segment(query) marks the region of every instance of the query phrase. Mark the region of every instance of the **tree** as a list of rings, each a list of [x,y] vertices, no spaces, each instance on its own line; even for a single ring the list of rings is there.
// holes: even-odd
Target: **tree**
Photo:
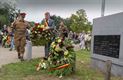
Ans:
[[[3,25],[8,23],[8,13],[7,9],[0,9],[0,29],[1,29]]]
[[[68,30],[71,30],[70,26],[71,24],[70,18],[66,18],[65,20],[64,18],[64,24],[67,26]]]
[[[83,31],[87,31],[86,32],[91,30],[92,25],[91,24],[88,20],[87,17],[85,10],[81,9],[77,11],[76,10],[76,14],[72,14],[69,20],[69,25],[71,30],[75,32],[79,32],[78,33]]]
[[[2,25],[3,27],[4,24],[9,25],[12,21],[13,23],[14,18],[17,14],[16,10],[15,9],[15,2],[14,1],[16,0],[9,0],[5,1],[0,1],[0,30]]]
[[[68,18],[64,19],[59,16],[54,15],[50,17],[55,21],[55,24],[58,29],[59,27],[60,21],[63,21],[65,25],[66,25],[68,29],[78,33],[83,31],[88,32],[86,31],[91,31],[92,27],[92,26],[91,22],[88,21],[87,16],[85,10],[81,9],[77,11],[76,10],[76,14],[72,14],[70,18]]]
[[[52,18],[50,19],[52,19],[56,22],[54,22],[57,29],[59,28],[59,25],[61,21],[64,21],[64,19],[59,16],[54,15],[50,17]]]

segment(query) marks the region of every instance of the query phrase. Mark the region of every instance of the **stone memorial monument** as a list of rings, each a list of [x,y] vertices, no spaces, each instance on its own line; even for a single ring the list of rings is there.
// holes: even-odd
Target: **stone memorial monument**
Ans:
[[[110,60],[112,61],[111,72],[113,74],[117,76],[123,76],[123,12],[122,12],[120,13],[119,13],[111,15],[98,18],[94,19],[93,22],[93,26],[92,39],[91,52],[92,56],[91,54],[92,67],[97,68],[103,71],[105,70],[105,61]]]

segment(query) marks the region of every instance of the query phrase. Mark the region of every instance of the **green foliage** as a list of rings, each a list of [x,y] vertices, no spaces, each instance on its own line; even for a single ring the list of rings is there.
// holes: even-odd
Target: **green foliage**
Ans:
[[[65,20],[64,18],[64,23],[67,27],[70,31],[71,29],[70,27],[71,23],[70,18],[66,18]]]
[[[87,16],[85,10],[81,9],[77,11],[76,10],[76,14],[72,14],[70,18],[66,20],[67,22],[67,24],[72,31],[80,33],[78,32],[87,31],[85,32],[90,31],[91,31],[92,26],[90,22],[88,21]]]
[[[8,17],[4,15],[0,15],[0,23],[2,24],[6,24],[8,22],[7,18]]]
[[[52,18],[55,22],[54,23],[57,29],[59,28],[59,25],[62,20],[63,22],[63,18],[62,18],[59,16],[53,15],[52,17],[51,15],[51,20]]]
[[[61,21],[63,21],[69,30],[71,30],[78,33],[83,31],[88,32],[86,31],[91,31],[92,29],[92,25],[90,21],[89,23],[85,10],[81,9],[77,11],[76,12],[76,13],[71,15],[71,17],[64,19],[59,16],[54,15],[50,17],[55,21],[55,24],[58,30],[60,22]]]
[[[73,71],[73,70],[75,63],[75,53],[73,49],[74,48],[70,46],[72,46],[71,42],[72,41],[66,38],[63,42],[62,39],[63,38],[58,38],[60,37],[56,38],[54,42],[52,42],[51,47],[51,54],[48,59],[50,60],[48,60],[49,66],[52,70],[52,68],[56,68],[63,65],[68,64],[70,64],[70,66],[68,66],[68,67],[56,70],[53,70],[49,73],[51,74],[52,72],[53,75],[60,76],[71,74]],[[59,47],[59,51],[58,49]]]
[[[55,24],[58,29],[59,27],[60,21],[63,21],[65,25],[66,25],[68,29],[78,33],[83,31],[88,32],[86,31],[91,31],[92,29],[92,25],[90,21],[89,23],[85,10],[81,9],[77,11],[76,12],[76,13],[71,15],[71,17],[64,19],[59,16],[54,15],[50,17],[55,21]]]
[[[17,16],[17,11],[16,13],[14,4],[11,3],[11,0],[10,2],[6,2],[2,3],[0,1],[0,26],[2,26],[5,24],[8,25],[12,22],[13,22],[15,16]],[[0,27],[0,28],[1,28],[2,27]]]
[[[58,76],[61,77],[59,76],[64,76],[72,73],[75,69],[75,53],[72,45],[71,40],[67,39],[63,40],[63,38],[59,37],[57,37],[51,44],[50,48],[50,52],[51,54],[49,56],[47,61],[44,61],[44,59],[42,59],[37,68],[38,70],[38,68],[48,69],[49,71],[48,73],[52,75]],[[45,66],[46,65],[47,65],[46,68],[44,68]],[[67,43],[68,42],[70,43]]]
[[[8,10],[3,8],[0,8],[0,30],[3,25],[8,23],[9,22],[8,19]]]

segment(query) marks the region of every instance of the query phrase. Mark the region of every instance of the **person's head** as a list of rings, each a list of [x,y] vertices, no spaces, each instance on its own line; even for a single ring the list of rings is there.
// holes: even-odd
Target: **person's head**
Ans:
[[[64,26],[64,22],[62,20],[60,23],[60,26]]]
[[[60,38],[64,38],[64,34],[62,33],[60,33],[59,36]]]
[[[50,18],[50,14],[51,13],[47,12],[45,14],[45,19],[49,19]]]
[[[69,32],[72,33],[72,31]]]
[[[19,15],[19,19],[21,20],[25,20],[24,19],[26,15],[26,13],[20,13]]]

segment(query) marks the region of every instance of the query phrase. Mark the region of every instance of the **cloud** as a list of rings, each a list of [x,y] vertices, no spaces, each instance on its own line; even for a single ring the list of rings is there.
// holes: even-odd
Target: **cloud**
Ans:
[[[44,13],[47,11],[51,12],[51,14],[55,14],[62,17],[68,17],[73,13],[79,9],[85,9],[87,13],[87,15],[90,21],[92,21],[93,18],[98,17],[101,15],[101,1],[103,0],[18,0],[17,5],[18,8],[21,9],[22,12],[26,12],[28,14],[26,19],[28,20],[32,20],[39,21],[44,17]],[[123,11],[123,0],[106,0],[106,9],[105,14],[107,15],[120,12]]]

